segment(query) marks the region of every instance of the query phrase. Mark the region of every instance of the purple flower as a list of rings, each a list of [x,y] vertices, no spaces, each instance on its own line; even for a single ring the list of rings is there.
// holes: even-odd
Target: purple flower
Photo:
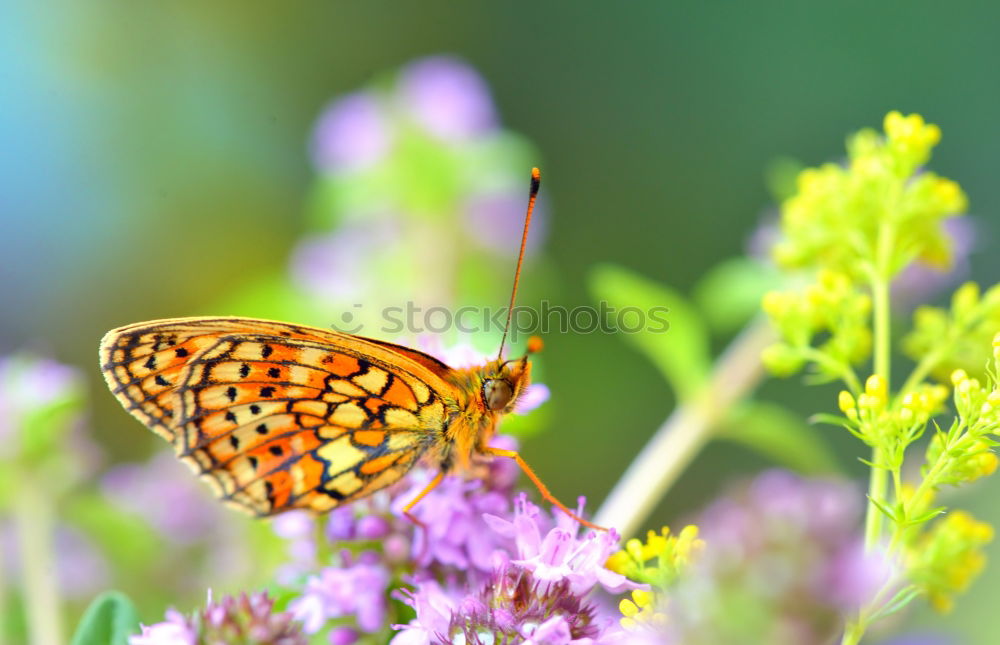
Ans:
[[[403,590],[403,600],[416,611],[417,616],[408,625],[394,625],[401,630],[391,641],[391,645],[428,645],[446,640],[449,633],[452,616],[458,608],[455,599],[442,588],[440,584],[433,580],[425,580],[420,583],[418,591]]]
[[[416,121],[429,132],[447,141],[458,141],[471,138],[494,129],[497,124],[497,117],[488,86],[473,68],[459,59],[446,56],[436,56],[415,61],[403,69],[398,86],[399,101],[403,108],[407,109]]]
[[[612,620],[598,618],[596,607],[589,600],[589,596],[599,585],[613,592],[641,587],[603,567],[618,542],[614,532],[578,536],[580,526],[559,510],[554,518],[544,513],[521,493],[517,499],[513,516],[508,519],[492,514],[485,515],[484,519],[494,535],[479,533],[477,539],[492,543],[492,571],[484,585],[454,583],[443,587],[435,578],[418,576],[411,579],[416,589],[403,592],[403,600],[416,610],[417,617],[407,625],[396,625],[401,631],[392,641],[393,645],[411,645],[451,641],[460,636],[468,643],[504,642],[559,643],[597,643],[599,638],[617,629]]]
[[[582,538],[576,538],[578,528],[573,521],[560,511],[574,525],[572,529],[563,528],[559,526],[549,529],[543,539],[541,532],[548,523],[542,519],[538,508],[526,500],[526,495],[522,493],[515,502],[515,513],[512,522],[493,515],[486,516],[487,522],[496,533],[514,540],[518,559],[511,562],[533,573],[535,580],[552,586],[563,581],[567,583],[570,592],[577,595],[585,594],[599,584],[612,594],[640,587],[620,574],[608,570],[604,565],[608,558],[617,548],[619,537],[614,530],[598,532],[592,531]],[[582,497],[578,514],[582,511]],[[565,520],[556,519],[565,524]]]
[[[196,627],[186,618],[176,610],[170,609],[166,612],[166,621],[149,626],[141,625],[141,634],[129,637],[129,645],[197,645],[197,638]]]
[[[251,594],[242,594],[237,597],[225,597],[217,602],[213,602],[210,595],[206,608],[187,617],[172,609],[166,612],[166,621],[149,626],[142,625],[142,634],[128,637],[130,645],[196,645],[200,643],[244,643],[248,645],[306,645],[307,641],[299,626],[288,612],[274,612],[274,601],[264,592]]]
[[[387,595],[390,575],[387,569],[379,563],[377,554],[370,552],[363,553],[356,560],[346,551],[342,553],[343,566],[325,568],[317,575],[309,578],[302,596],[291,603],[290,610],[297,619],[302,620],[306,633],[314,633],[323,628],[330,619],[354,615],[361,631],[374,632],[383,627],[387,614]]]
[[[502,537],[487,530],[484,514],[505,514],[510,507],[509,494],[486,488],[481,480],[466,480],[458,476],[451,476],[446,478],[413,509],[412,513],[425,527],[414,532],[413,552],[417,566],[429,567],[435,564],[462,569],[474,577],[476,571],[487,573],[493,569],[493,552],[504,545]],[[409,477],[409,488],[395,497],[393,510],[401,516],[403,507],[424,489],[432,475],[428,470],[422,470]]]
[[[358,92],[338,98],[325,109],[315,128],[312,141],[312,156],[315,165],[322,170],[347,171],[367,168],[382,159],[391,147],[393,138],[392,129],[379,98],[369,92]]]
[[[190,473],[189,469],[169,453],[159,452],[144,464],[124,464],[116,466],[106,473],[101,482],[102,491],[110,500],[123,509],[142,517],[166,537],[179,544],[192,544],[217,531],[221,508],[218,504]]]

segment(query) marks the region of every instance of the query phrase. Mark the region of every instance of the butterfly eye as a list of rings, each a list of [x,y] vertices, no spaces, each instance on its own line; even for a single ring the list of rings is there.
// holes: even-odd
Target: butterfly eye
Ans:
[[[489,379],[484,382],[482,388],[482,393],[484,401],[489,409],[493,411],[498,411],[503,409],[509,404],[513,397],[513,388],[510,382],[505,379]]]

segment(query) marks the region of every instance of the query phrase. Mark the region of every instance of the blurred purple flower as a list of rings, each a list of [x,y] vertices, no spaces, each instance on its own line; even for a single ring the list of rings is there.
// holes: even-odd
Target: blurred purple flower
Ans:
[[[515,404],[515,414],[525,414],[537,408],[549,400],[551,393],[550,389],[546,385],[539,383],[532,383],[521,393]]]
[[[361,297],[372,288],[370,273],[371,259],[387,248],[392,247],[398,236],[398,228],[386,219],[373,218],[364,225],[341,225],[335,232],[308,237],[299,243],[293,254],[291,272],[296,283],[316,297],[325,300],[342,300]]]
[[[361,636],[357,630],[347,627],[336,627],[330,631],[328,638],[330,645],[352,645],[358,641]]]
[[[316,520],[306,511],[294,510],[280,514],[272,520],[271,527],[275,534],[288,541],[289,560],[282,565],[276,573],[276,579],[281,583],[290,584],[301,576],[305,572],[315,568],[317,549],[315,539]]]
[[[338,98],[327,106],[316,124],[312,141],[312,155],[314,163],[320,170],[347,171],[367,168],[382,159],[391,147],[393,138],[392,127],[378,96],[367,92],[357,92]]]
[[[373,552],[364,552],[356,560],[345,550],[342,554],[343,562],[341,566],[324,568],[319,574],[308,579],[303,595],[290,603],[289,609],[295,617],[303,622],[304,632],[312,634],[323,628],[330,619],[352,615],[356,617],[358,627],[364,632],[377,632],[384,624],[388,613],[387,596],[390,573],[379,561],[378,555]]]
[[[87,536],[71,526],[62,525],[57,527],[54,538],[54,549],[56,556],[57,575],[62,593],[70,597],[87,597],[96,593],[107,585],[109,578],[108,562]]]
[[[488,86],[475,69],[459,59],[447,56],[433,56],[416,61],[408,65],[402,70],[398,85],[399,100],[403,108],[408,110],[419,124],[431,133],[447,141],[465,140],[492,130],[497,127],[497,117]]]
[[[952,249],[952,263],[950,268],[944,269],[934,267],[918,260],[911,263],[898,274],[892,285],[892,295],[894,307],[903,310],[909,310],[934,298],[938,293],[963,281],[970,273],[969,256],[976,247],[976,224],[973,218],[968,216],[959,216],[946,219],[942,224],[945,234],[951,239]]]
[[[757,477],[745,489],[714,502],[696,521],[706,545],[703,554],[671,592],[668,607],[668,642],[722,645],[747,642],[793,642],[803,645],[827,643],[842,626],[842,616],[872,601],[879,590],[894,579],[894,566],[878,553],[866,555],[859,532],[861,516],[860,495],[848,484],[834,481],[805,479],[783,471],[769,471]],[[733,616],[731,608],[736,602],[750,618]],[[755,625],[752,633],[740,627],[741,621]]]
[[[61,594],[71,598],[86,598],[91,597],[107,585],[109,578],[108,562],[87,536],[71,526],[64,524],[57,524],[55,528],[53,549],[55,560],[55,571]],[[20,576],[21,551],[14,526],[9,520],[0,519],[0,560],[8,565],[7,573],[8,577],[0,580],[0,587],[6,584],[14,584]]]
[[[0,357],[0,458],[12,457],[20,450],[20,441],[17,432],[26,415],[71,396],[78,389],[79,375],[75,369],[49,359],[18,356]]]
[[[216,502],[191,474],[188,468],[168,452],[159,452],[144,464],[135,463],[118,465],[107,472],[101,482],[102,491],[110,500],[123,509],[141,516],[168,539],[179,544],[192,544],[217,531],[221,508]]]
[[[228,596],[217,602],[211,601],[211,594],[205,608],[190,616],[185,616],[172,609],[166,612],[166,621],[149,626],[143,625],[141,634],[128,637],[130,645],[196,645],[200,643],[245,643],[249,645],[307,645],[307,640],[289,612],[275,612],[273,600],[264,592],[249,594],[244,593],[237,597]]]
[[[526,196],[522,186],[518,184],[505,192],[488,192],[472,194],[466,201],[463,211],[465,215],[464,222],[469,236],[493,252],[506,256],[518,251],[523,231]],[[540,248],[546,237],[548,220],[544,199],[540,197],[533,213],[531,230],[526,247],[526,255],[531,255]]]

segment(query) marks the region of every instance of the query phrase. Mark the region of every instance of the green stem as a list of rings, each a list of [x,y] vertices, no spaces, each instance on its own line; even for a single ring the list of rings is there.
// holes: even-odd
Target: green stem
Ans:
[[[887,208],[880,221],[875,252],[875,262],[870,278],[873,301],[874,327],[874,344],[873,373],[882,379],[887,397],[891,391],[890,378],[891,339],[890,334],[890,267],[894,236],[891,208]],[[889,469],[885,466],[885,448],[877,444],[872,448],[870,477],[865,527],[865,549],[870,552],[878,546],[883,534],[883,514],[876,501],[884,504],[888,487]],[[862,609],[854,619],[848,621],[842,643],[853,645],[861,640],[866,630],[868,621],[866,609]],[[889,205],[896,201],[890,200]]]
[[[875,324],[874,347],[874,373],[885,382],[886,392],[890,391],[890,371],[889,366],[890,350],[889,323],[890,319],[889,306],[889,280],[879,275],[872,283]],[[884,502],[887,493],[888,471],[884,463],[884,450],[882,446],[877,445],[872,448],[872,467],[869,484],[869,500],[866,517],[865,545],[867,550],[872,550],[878,543],[882,535],[883,513],[874,502]],[[880,240],[888,237],[884,234]]]
[[[855,397],[862,391],[861,383],[854,370],[849,364],[836,360],[828,354],[813,347],[808,346],[798,348],[803,357],[816,363],[828,369],[832,372],[838,374],[848,388]]]
[[[866,630],[866,626],[860,617],[856,620],[849,621],[845,629],[843,637],[841,641],[841,645],[857,645],[861,640]]]
[[[62,645],[61,612],[54,559],[53,539],[55,514],[50,502],[43,493],[44,488],[23,472],[24,484],[15,497],[13,514],[16,526],[21,563],[28,628],[32,645]]]
[[[7,572],[5,568],[4,555],[4,550],[0,547],[0,643],[8,642],[7,638],[11,636],[8,632],[7,616],[8,606],[7,590],[8,584]]]
[[[681,403],[670,415],[636,457],[600,507],[593,521],[598,525],[614,527],[624,538],[635,534],[646,517],[710,438],[720,420],[757,385],[763,376],[760,355],[764,348],[774,342],[775,334],[766,320],[758,319],[746,327],[719,358],[708,381],[695,396]]]

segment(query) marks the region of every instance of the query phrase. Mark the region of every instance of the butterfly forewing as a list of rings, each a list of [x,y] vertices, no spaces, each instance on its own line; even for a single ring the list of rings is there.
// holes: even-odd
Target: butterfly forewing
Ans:
[[[415,350],[321,329],[243,318],[189,318],[147,322],[111,331],[101,343],[102,368],[110,388],[130,413],[173,444],[178,455],[204,477],[224,499],[262,516],[298,507],[320,512],[369,494],[400,479],[426,450],[441,441],[447,404],[455,399],[454,387],[443,378],[448,366]]]

